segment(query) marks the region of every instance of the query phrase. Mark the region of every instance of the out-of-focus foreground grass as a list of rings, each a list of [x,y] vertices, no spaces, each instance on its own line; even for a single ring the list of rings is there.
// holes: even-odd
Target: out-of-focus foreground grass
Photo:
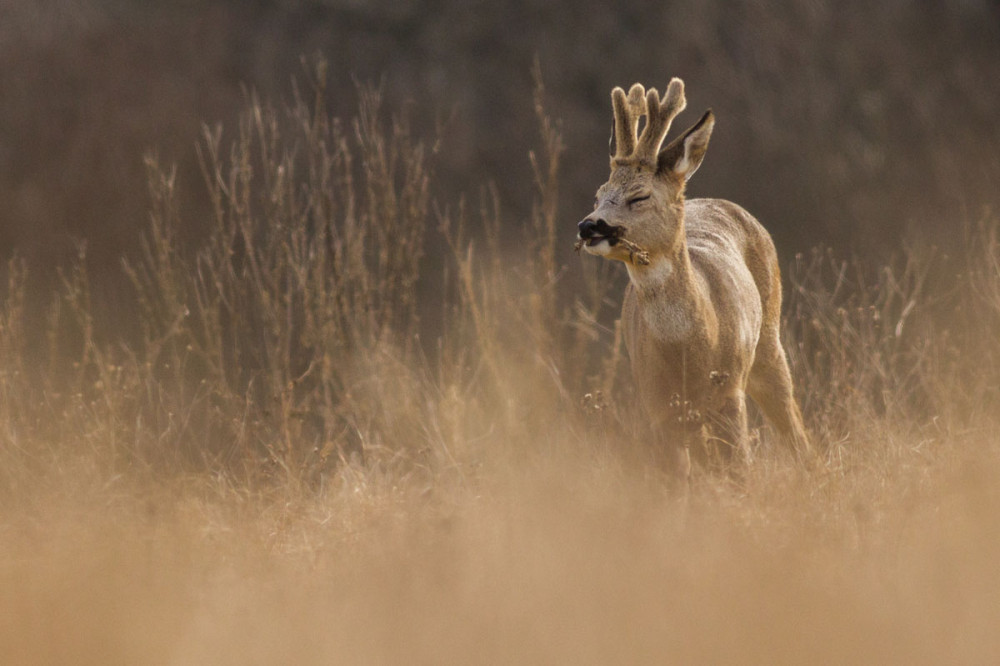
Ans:
[[[27,323],[24,285],[30,266],[11,261],[0,320],[0,655],[2,663],[824,663],[988,663],[1000,660],[1000,492],[997,436],[1000,383],[1000,224],[988,214],[967,224],[964,256],[949,256],[913,240],[880,267],[842,259],[829,250],[787,259],[786,339],[804,411],[823,457],[806,465],[781,450],[761,421],[755,463],[734,475],[701,472],[685,492],[660,464],[631,397],[615,315],[623,277],[614,267],[587,259],[567,270],[558,259],[579,215],[557,205],[561,138],[538,100],[541,148],[530,157],[538,188],[532,219],[507,220],[489,186],[475,200],[432,201],[433,145],[411,135],[403,117],[388,119],[376,92],[362,89],[357,118],[336,121],[311,96],[276,110],[252,97],[239,128],[206,130],[200,155],[214,212],[196,248],[176,241],[180,193],[169,169],[149,159],[152,205],[144,259],[123,267],[136,293],[134,339],[110,335],[99,294],[90,293],[84,261],[66,267],[42,328]],[[607,402],[581,408],[580,398],[598,389]],[[428,243],[445,248],[443,262],[426,259]]]

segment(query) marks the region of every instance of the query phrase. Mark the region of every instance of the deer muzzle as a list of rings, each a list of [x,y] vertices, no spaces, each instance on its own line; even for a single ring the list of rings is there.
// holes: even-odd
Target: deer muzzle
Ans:
[[[602,219],[593,219],[589,217],[579,223],[578,228],[578,239],[587,245],[592,246],[603,241],[607,241],[612,247],[617,243],[621,236],[623,231],[623,227],[612,226]]]

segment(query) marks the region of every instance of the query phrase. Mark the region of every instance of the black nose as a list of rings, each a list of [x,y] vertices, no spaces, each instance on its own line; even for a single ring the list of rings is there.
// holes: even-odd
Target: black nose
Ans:
[[[607,228],[608,226],[604,220],[600,219],[595,220],[590,218],[587,218],[579,223],[578,227],[579,231],[579,238],[585,240],[604,234],[600,233],[602,228]]]
[[[578,224],[579,234],[579,238],[585,240],[596,237],[615,238],[620,230],[609,224],[604,220],[599,218],[595,219],[588,217]]]

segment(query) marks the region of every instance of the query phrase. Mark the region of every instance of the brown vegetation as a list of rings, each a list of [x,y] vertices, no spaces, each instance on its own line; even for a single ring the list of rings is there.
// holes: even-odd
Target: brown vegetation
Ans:
[[[563,141],[537,98],[543,140],[532,161],[538,187],[532,217],[508,219],[488,187],[479,206],[431,200],[433,146],[412,135],[404,118],[388,119],[376,93],[363,90],[356,118],[339,122],[306,92],[286,111],[252,99],[235,130],[207,131],[200,150],[210,208],[204,244],[187,248],[176,235],[184,205],[172,169],[148,162],[154,204],[141,258],[124,266],[141,312],[138,343],[106,334],[83,260],[65,268],[43,330],[24,323],[26,261],[11,260],[0,320],[0,659],[5,663],[720,663],[939,663],[996,661],[1000,549],[997,441],[1000,352],[994,333],[1000,316],[1000,222],[991,216],[971,221],[961,257],[915,243],[882,267],[821,251],[791,260],[784,326],[799,397],[824,458],[808,470],[758,429],[755,460],[737,483],[715,475],[696,476],[689,493],[678,493],[658,464],[634,411],[614,312],[623,276],[587,261],[571,300],[560,294],[564,272],[555,257],[575,231],[555,201]],[[423,245],[441,238],[450,252],[437,262],[422,258]],[[598,388],[612,403],[577,401]]]
[[[493,178],[511,212],[527,213],[530,178],[522,158],[532,144],[531,78],[527,74],[536,55],[546,70],[553,113],[564,118],[568,165],[560,183],[567,200],[589,201],[594,183],[606,175],[606,163],[592,145],[610,126],[605,91],[625,80],[664,85],[669,74],[697,83],[693,106],[712,106],[724,124],[713,140],[713,153],[731,156],[700,175],[693,189],[738,202],[764,221],[785,253],[822,241],[887,251],[910,224],[948,240],[948,218],[963,208],[974,216],[1000,177],[1000,124],[995,110],[1000,107],[1000,7],[989,0],[944,1],[786,0],[764,4],[748,1],[582,3],[578,0],[536,0],[486,4],[455,0],[211,0],[159,3],[136,0],[0,0],[0,91],[0,199],[4,207],[0,252],[5,262],[13,248],[33,259],[34,275],[73,254],[73,238],[88,238],[91,278],[105,290],[116,287],[117,259],[124,253],[134,257],[147,204],[141,154],[154,145],[186,189],[183,237],[197,236],[208,203],[197,186],[199,175],[193,140],[201,122],[233,124],[243,104],[243,84],[275,99],[285,95],[289,78],[301,74],[300,55],[322,53],[330,59],[331,108],[338,116],[351,114],[351,81],[384,81],[386,104],[398,109],[412,103],[415,125],[424,134],[441,122],[450,130],[437,165],[447,196]]]

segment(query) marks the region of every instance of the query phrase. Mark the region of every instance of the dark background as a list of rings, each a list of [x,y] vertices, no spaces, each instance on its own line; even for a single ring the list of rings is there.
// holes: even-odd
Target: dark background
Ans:
[[[229,137],[248,88],[277,103],[290,98],[292,78],[303,73],[302,55],[322,54],[330,62],[330,109],[347,117],[356,106],[355,82],[382,82],[388,111],[410,113],[418,130],[430,139],[443,122],[445,134],[436,168],[438,196],[450,200],[495,180],[509,219],[527,216],[533,194],[527,152],[540,144],[532,100],[532,62],[540,61],[552,115],[562,120],[566,145],[561,196],[568,260],[576,221],[589,211],[594,190],[606,177],[611,87],[639,81],[663,89],[672,75],[686,79],[689,110],[676,122],[687,127],[709,106],[719,118],[706,163],[691,184],[691,195],[726,197],[747,207],[773,232],[783,258],[822,242],[877,255],[891,252],[910,229],[943,244],[1000,199],[1000,2],[903,0],[641,2],[418,0],[229,0],[149,3],[137,0],[0,0],[0,255],[25,255],[41,273],[75,253],[75,240],[86,239],[93,273],[119,275],[119,257],[134,252],[149,214],[143,154],[153,149],[164,163],[177,163],[186,219],[194,236],[204,200],[194,149],[203,123],[226,125]]]

